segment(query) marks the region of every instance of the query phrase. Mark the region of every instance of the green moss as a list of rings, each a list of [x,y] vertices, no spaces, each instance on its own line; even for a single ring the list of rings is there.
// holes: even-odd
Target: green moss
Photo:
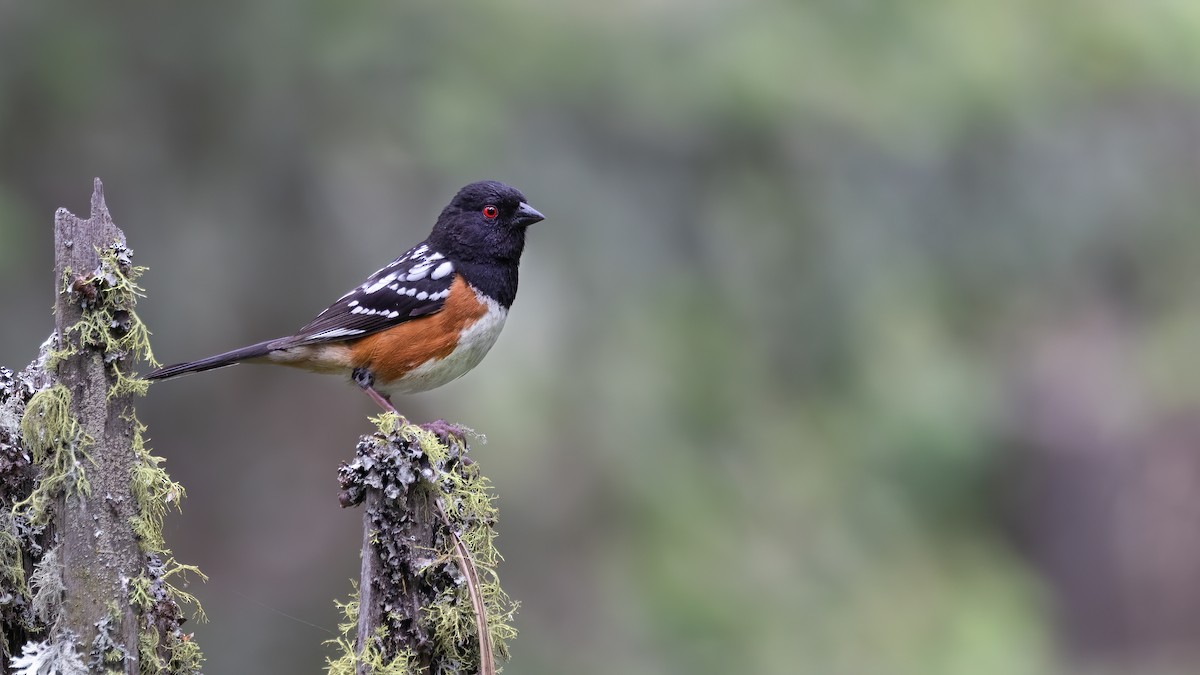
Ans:
[[[0,589],[16,597],[29,598],[29,591],[26,580],[22,554],[22,544],[16,530],[16,522],[12,512],[0,513]]]
[[[497,659],[509,658],[508,642],[517,636],[512,623],[517,606],[501,588],[495,571],[501,557],[495,545],[496,510],[490,484],[476,465],[463,462],[467,448],[463,439],[450,435],[446,441],[424,427],[413,425],[397,415],[388,412],[372,419],[379,431],[359,444],[359,456],[344,474],[357,479],[343,485],[354,491],[382,483],[385,494],[390,490],[430,491],[446,521],[436,529],[433,557],[438,561],[416,569],[418,589],[398,591],[405,595],[417,593],[426,603],[412,633],[420,640],[432,640],[437,661],[467,671],[480,661],[479,625],[467,584],[458,573],[460,562],[455,536],[466,550],[464,565],[472,567],[487,618],[487,638]],[[349,673],[363,658],[354,656],[352,631],[358,604],[354,601],[341,606],[351,621],[342,638],[333,642],[342,656],[329,661],[329,673]],[[383,532],[371,532],[373,546],[379,546],[393,556],[406,545],[381,540]],[[395,629],[405,623],[391,619],[384,624]],[[403,514],[388,517],[403,520]]]
[[[77,295],[83,312],[79,321],[67,329],[62,344],[69,345],[73,336],[77,345],[96,350],[102,355],[114,378],[108,392],[109,398],[131,394],[144,395],[149,387],[149,381],[128,374],[122,364],[130,357],[157,366],[150,344],[150,332],[134,310],[138,298],[144,297],[144,290],[135,282],[146,271],[146,267],[131,265],[130,252],[121,242],[115,242],[105,250],[96,250],[101,262],[91,275],[79,278],[68,268],[64,270],[61,292]],[[66,346],[50,355],[47,367],[53,369],[65,358],[74,353],[74,347]]]
[[[359,607],[359,594],[356,586],[349,601],[345,602],[335,601],[335,605],[342,614],[344,620],[338,623],[339,634],[336,638],[325,641],[325,645],[333,647],[337,655],[333,657],[326,657],[326,674],[331,675],[355,675],[357,666],[356,641],[356,635]]]
[[[91,494],[84,463],[92,460],[84,449],[94,442],[83,430],[70,411],[71,395],[68,389],[60,383],[34,394],[28,403],[21,421],[22,439],[26,450],[30,452],[34,462],[41,467],[41,474],[29,496],[14,503],[12,512],[37,527],[49,523],[50,506],[60,493]]]
[[[192,594],[183,590],[170,580],[178,576],[182,583],[190,573],[203,581],[207,581],[208,577],[199,570],[197,566],[177,563],[173,558],[168,558],[164,565],[164,570],[161,577],[173,602],[181,607],[191,606],[193,619],[200,622],[207,622],[207,617],[198,599]]]
[[[183,580],[190,575],[206,578],[196,567],[179,563],[172,558],[163,538],[163,520],[170,509],[178,510],[185,490],[171,479],[162,466],[164,459],[153,455],[144,442],[145,427],[130,413],[126,419],[133,427],[132,448],[134,459],[129,478],[136,511],[128,523],[150,561],[142,573],[129,580],[127,601],[139,614],[138,652],[142,657],[142,673],[197,674],[203,657],[198,646],[180,629],[186,606],[197,620],[205,620],[204,612],[194,595],[183,590]],[[61,494],[91,494],[87,477],[88,447],[94,443],[72,414],[72,393],[60,383],[37,393],[27,403],[20,424],[22,442],[40,471],[30,495],[12,505],[5,522],[0,523],[0,583],[28,600],[33,618],[47,625],[54,621],[61,592],[61,572],[53,549],[42,556],[27,584],[24,575],[22,548],[25,535],[50,523],[54,501]],[[136,281],[145,270],[130,263],[128,249],[119,242],[98,253],[101,262],[90,275],[80,276],[66,269],[60,290],[83,310],[79,321],[65,330],[58,349],[49,352],[43,363],[48,373],[55,372],[64,360],[83,351],[103,360],[109,377],[108,398],[145,393],[148,383],[125,372],[129,361],[143,361],[157,366],[151,350],[148,331],[133,309],[142,292]],[[104,639],[93,645],[93,668],[118,672],[129,651],[103,632]],[[119,625],[123,613],[113,604],[106,625]]]
[[[193,607],[193,618],[199,621],[207,621],[207,617],[195,596],[181,589],[171,581],[176,577],[185,582],[187,575],[191,574],[206,582],[208,578],[196,566],[181,564],[169,557],[159,568],[159,574],[154,578],[144,573],[129,580],[129,598],[132,605],[144,614],[153,610],[155,603],[159,601],[164,593],[179,607],[186,605]]]
[[[518,605],[501,588],[496,568],[502,557],[495,545],[495,525],[498,515],[490,482],[479,470],[478,464],[466,465],[456,461],[450,470],[440,472],[438,479],[451,528],[460,533],[459,537],[470,553],[480,584],[480,590],[486,610],[489,635],[496,655],[503,660],[509,657],[508,642],[518,635],[513,622]],[[435,627],[435,636],[444,651],[459,659],[478,659],[476,618],[465,585],[445,591],[432,605],[425,608],[426,617]]]
[[[141,625],[138,644],[143,673],[197,673],[203,657],[197,644],[177,628],[186,606],[197,620],[205,620],[204,610],[194,595],[183,590],[180,581],[189,575],[207,579],[195,566],[180,564],[171,556],[163,535],[163,523],[168,510],[180,510],[185,491],[181,485],[171,480],[163,466],[164,458],[153,455],[145,443],[146,427],[131,414],[126,418],[134,428],[131,446],[135,458],[128,477],[137,512],[130,519],[130,525],[142,551],[156,561],[161,557],[166,562],[149,564],[146,571],[128,582],[129,602],[139,613]],[[146,268],[131,264],[129,250],[119,241],[97,252],[101,263],[90,275],[80,277],[69,270],[64,272],[62,291],[76,296],[83,311],[80,321],[66,330],[65,348],[52,353],[49,362],[55,364],[73,353],[72,349],[92,349],[102,357],[111,377],[107,398],[146,394],[149,382],[128,374],[126,363],[132,360],[158,365],[151,348],[149,331],[133,309],[145,292],[136,282]]]
[[[201,651],[190,635],[177,630],[167,634],[164,641],[157,631],[141,631],[138,641],[139,671],[141,675],[187,675],[198,674],[204,659]]]
[[[177,630],[168,636],[166,646],[169,657],[167,663],[167,672],[173,674],[188,675],[199,672],[204,659],[202,652],[196,642],[192,639],[192,635]]]
[[[45,365],[46,372],[56,372],[60,363],[74,354],[75,350],[68,348],[51,349],[46,356]]]
[[[208,579],[196,566],[178,563],[170,554],[163,536],[163,521],[169,509],[180,510],[180,503],[185,495],[183,487],[172,480],[161,465],[165,459],[153,455],[146,446],[144,438],[145,426],[134,417],[130,417],[133,428],[132,448],[135,458],[129,478],[138,513],[130,518],[130,524],[142,550],[155,561],[164,556],[164,562],[149,564],[148,571],[129,581],[129,602],[137,609],[142,622],[139,640],[142,673],[182,675],[198,672],[204,657],[199,647],[188,635],[179,630],[183,607],[190,606],[195,620],[207,621],[202,605],[194,595],[183,590],[179,582],[191,574],[202,580]]]
[[[129,599],[131,605],[140,611],[147,611],[152,606],[154,599],[151,593],[152,580],[144,574],[129,579],[128,585]]]
[[[138,642],[139,670],[141,675],[157,675],[166,669],[166,662],[159,653],[160,636],[156,630],[144,630],[139,633]]]
[[[130,580],[128,586],[130,603],[139,613],[141,624],[138,641],[140,672],[144,675],[191,675],[198,672],[204,659],[201,651],[190,635],[178,629],[182,622],[181,609],[183,605],[192,605],[194,618],[200,621],[208,620],[196,598],[171,581],[176,577],[184,578],[191,573],[202,579],[208,579],[195,566],[178,564],[173,558],[168,558],[164,563],[149,565],[150,574],[144,573]]]
[[[180,484],[173,481],[162,466],[164,459],[152,454],[145,442],[146,427],[134,415],[128,418],[133,428],[131,446],[135,459],[131,468],[130,483],[136,506],[136,514],[130,518],[130,525],[143,552],[148,553],[153,561],[165,556],[164,563],[151,562],[147,571],[129,582],[129,599],[141,618],[139,645],[142,673],[185,675],[198,672],[204,659],[201,649],[189,634],[183,633],[179,628],[184,606],[190,606],[195,620],[207,621],[202,605],[194,595],[184,590],[179,582],[191,574],[202,580],[208,579],[196,566],[181,564],[171,557],[163,535],[163,520],[170,509],[181,511],[181,502],[186,492]]]
[[[72,398],[69,391],[63,384],[57,384],[52,387],[35,393],[27,404],[21,422],[22,441],[26,450],[30,451],[34,463],[39,464],[44,462],[48,452],[54,449],[64,439],[73,439],[80,433],[78,423],[71,414],[70,407]]]
[[[356,588],[346,603],[334,601],[344,617],[338,625],[340,636],[325,643],[332,646],[337,653],[337,657],[326,657],[326,675],[356,675],[360,664],[367,666],[369,672],[375,675],[410,675],[417,671],[413,655],[409,650],[403,651],[390,660],[385,660],[378,645],[385,643],[386,633],[383,627],[378,628],[374,637],[360,655],[356,649],[358,616],[359,608],[358,592]]]
[[[407,441],[415,441],[428,459],[431,465],[443,467],[449,458],[449,448],[433,433],[418,425],[413,424],[393,413],[386,413],[371,419],[383,434],[398,433],[400,437]]]
[[[423,609],[426,619],[433,628],[433,633],[440,652],[455,660],[470,663],[477,663],[479,659],[476,618],[465,587],[447,590],[433,603]],[[489,633],[495,656],[506,661],[510,656],[508,642],[518,635],[512,623],[519,604],[511,600],[496,581],[481,584],[481,592],[487,609]]]
[[[131,525],[144,551],[152,553],[168,553],[162,531],[165,515],[171,508],[181,513],[181,501],[186,495],[184,488],[179,483],[172,481],[162,465],[164,458],[153,455],[146,446],[144,439],[145,426],[134,417],[130,419],[133,426],[132,448],[136,457],[131,472],[131,487],[137,507],[137,514],[131,518]]]

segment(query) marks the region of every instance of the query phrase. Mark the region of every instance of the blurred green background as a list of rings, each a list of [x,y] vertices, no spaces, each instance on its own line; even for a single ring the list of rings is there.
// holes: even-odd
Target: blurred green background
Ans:
[[[1158,0],[607,2],[104,2],[0,2],[0,363],[22,368],[51,328],[51,225],[56,206],[85,213],[93,175],[105,180],[109,206],[148,272],[142,313],[161,361],[184,360],[287,333],[420,238],[459,185],[486,177],[517,185],[548,218],[530,231],[519,298],[501,340],[481,367],[457,383],[398,403],[413,419],[451,418],[488,435],[474,453],[499,494],[503,582],[522,605],[509,673],[1031,674],[1196,672],[1200,665],[1200,42],[1200,3]],[[201,566],[212,581],[194,587],[212,621],[194,628],[212,673],[316,673],[358,560],[360,513],[337,508],[335,470],[368,425],[371,401],[335,378],[246,366],[156,385],[140,408],[156,449],[190,494],[167,534],[180,560]]]

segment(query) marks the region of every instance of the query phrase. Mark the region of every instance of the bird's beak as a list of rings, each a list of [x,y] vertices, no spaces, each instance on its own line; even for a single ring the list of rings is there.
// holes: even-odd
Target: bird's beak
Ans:
[[[546,219],[541,213],[527,203],[521,202],[515,214],[515,224],[527,226]]]

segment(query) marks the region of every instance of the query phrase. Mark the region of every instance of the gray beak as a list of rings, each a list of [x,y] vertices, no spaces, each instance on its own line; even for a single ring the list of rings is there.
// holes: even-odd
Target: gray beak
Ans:
[[[515,224],[527,226],[546,219],[541,213],[527,203],[521,202],[515,214],[514,218]]]

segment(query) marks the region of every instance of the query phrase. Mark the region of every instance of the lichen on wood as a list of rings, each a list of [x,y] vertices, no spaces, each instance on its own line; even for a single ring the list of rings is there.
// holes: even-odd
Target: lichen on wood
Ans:
[[[364,540],[362,573],[356,597],[340,606],[347,615],[346,630],[357,620],[357,639],[352,641],[348,632],[333,643],[341,654],[327,662],[330,675],[372,672],[428,672],[434,674],[496,672],[487,655],[507,659],[509,642],[517,634],[511,623],[517,606],[501,589],[494,569],[501,558],[494,545],[496,513],[489,484],[469,457],[464,431],[445,424],[425,428],[410,424],[390,412],[374,419],[378,431],[359,440],[354,460],[339,469],[342,506],[364,505]],[[403,670],[378,670],[381,666]]]
[[[162,519],[169,508],[177,508],[183,494],[143,443],[143,428],[134,416],[133,397],[145,393],[148,384],[131,373],[137,363],[155,364],[149,345],[149,333],[133,309],[142,292],[135,281],[144,269],[134,265],[123,233],[112,223],[98,179],[92,196],[90,217],[83,220],[60,208],[55,215],[55,330],[34,363],[18,376],[0,368],[0,620],[3,630],[0,672],[31,673],[81,671],[120,673],[198,673],[202,658],[197,647],[179,627],[184,618],[179,606],[195,599],[168,579],[199,570],[173,562],[162,538]]]

